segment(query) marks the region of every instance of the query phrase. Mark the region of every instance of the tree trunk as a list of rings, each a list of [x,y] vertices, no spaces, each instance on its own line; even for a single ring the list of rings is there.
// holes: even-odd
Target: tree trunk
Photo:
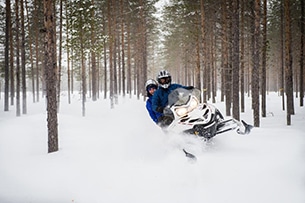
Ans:
[[[253,43],[253,51],[254,51],[253,56],[253,60],[252,81],[252,106],[254,119],[254,126],[256,127],[260,127],[259,99],[259,52],[260,48],[259,44],[260,28],[260,0],[255,0],[254,3],[254,22],[253,26],[254,30]]]
[[[224,36],[223,40],[225,41],[224,44],[225,44],[224,53],[223,58],[224,56],[224,64],[225,84],[225,100],[226,112],[226,116],[231,116],[231,111],[232,95],[231,97],[232,91],[232,67],[230,61],[229,51],[231,47],[229,42],[231,41],[231,38],[229,33],[231,33],[230,25],[228,24],[232,24],[228,21],[227,22],[227,18],[230,18],[229,13],[228,11],[230,2],[229,2],[226,0],[225,0],[224,7],[225,16],[225,20],[223,23],[224,29],[223,27]]]
[[[10,6],[10,0],[6,0],[6,20],[5,39],[5,88],[4,93],[5,91],[4,98],[4,111],[9,111],[9,47],[10,23],[11,19]]]
[[[244,18],[245,20],[244,13],[244,0],[241,0],[241,16],[240,35],[241,40],[240,44],[241,48],[240,53],[240,86],[241,108],[241,112],[245,112],[245,58],[245,42],[244,37],[245,39],[244,32],[244,24],[245,26]]]
[[[9,12],[10,14],[9,31],[9,39],[10,55],[9,59],[10,67],[10,104],[13,105],[14,105],[15,93],[15,78],[14,61],[14,51],[13,34],[13,28],[12,24],[11,11]]]
[[[124,4],[123,6],[124,1],[122,0],[120,0],[120,5],[121,27],[121,49],[122,55],[121,59],[122,69],[122,89],[123,97],[125,97],[126,91],[126,78],[125,61],[125,40],[124,21],[123,12]]]
[[[138,45],[138,70],[137,79],[138,99],[140,96],[140,94],[145,95],[145,91],[143,85],[147,79],[147,51],[146,32],[146,12],[145,14],[146,6],[145,1],[141,0],[139,0],[139,19],[139,28],[140,37]]]
[[[93,49],[91,51],[91,57],[92,75],[92,100],[95,101],[97,100],[97,83],[98,79],[97,76],[96,59],[95,42],[96,44],[95,27],[95,22],[92,22],[91,35],[91,41]],[[91,16],[94,20],[95,13],[93,8],[91,12]],[[93,6],[94,4],[94,0],[92,0],[91,3]]]
[[[107,92],[108,88],[107,81],[108,77],[106,76],[108,76],[107,71],[107,53],[106,44],[106,40],[104,40],[104,52],[103,56],[104,62],[104,99],[108,98],[107,97]]]
[[[57,107],[59,113],[60,103],[60,99],[61,85],[61,81],[62,63],[62,41],[63,23],[63,2],[62,0],[60,1],[59,16],[59,46],[58,63],[58,70],[57,87]]]
[[[114,103],[117,104],[118,104],[118,73],[117,56],[118,54],[117,49],[118,43],[116,33],[117,33],[116,20],[116,16],[114,16],[114,23],[113,21],[114,28],[112,37],[113,39],[113,89],[114,95],[113,93],[114,99]],[[116,6],[115,4],[114,7]]]
[[[127,94],[128,92],[131,98],[132,93],[131,95],[132,88],[131,71],[131,38],[130,34],[131,30],[130,26],[130,21],[128,21],[127,26]]]
[[[261,81],[261,101],[262,117],[266,117],[266,90],[267,92],[266,85],[266,70],[267,52],[267,12],[267,0],[264,0],[263,15],[263,31],[262,56],[262,62]]]
[[[81,64],[81,80],[82,98],[82,116],[84,117],[86,114],[86,107],[85,109],[87,88],[86,79],[86,75],[85,52],[85,48],[84,44],[85,40],[85,34],[83,30],[84,29],[80,29],[79,33],[80,41],[80,48],[81,56],[80,54]],[[80,18],[80,24],[81,26],[84,25],[85,20],[81,12],[79,16]],[[80,7],[81,9],[81,3],[79,3]]]
[[[38,5],[37,5],[39,1],[37,0],[35,0],[34,2],[35,12],[34,10],[35,16],[34,22],[35,36],[35,49],[36,61],[35,65],[36,73],[36,97],[38,103],[39,101],[39,93],[40,89],[39,82],[39,49],[39,27],[38,22],[39,17],[38,13]]]
[[[240,120],[240,112],[239,107],[240,109],[239,100],[239,61],[239,12],[239,0],[233,0],[233,19],[232,17],[233,23],[232,21],[233,29],[233,39],[232,43],[233,49],[232,73],[233,81],[232,79],[233,87],[233,100],[232,98],[233,104],[233,118],[237,120]]]
[[[118,78],[117,53],[118,55],[117,49],[118,45],[117,36],[118,29],[117,31],[117,9],[113,9],[116,8],[117,8],[117,1],[112,0],[112,5],[111,9],[112,17],[112,24],[111,22],[112,30],[112,36],[111,34],[112,42],[112,48],[113,58],[112,56],[113,64],[112,80],[113,82],[113,92],[114,104],[118,104]]]
[[[71,102],[71,79],[70,62],[70,48],[68,46],[70,38],[70,35],[69,30],[70,29],[66,29],[66,33],[67,47],[66,46],[67,54],[67,86],[68,90],[67,88],[68,94],[68,104],[72,103]],[[68,0],[65,0],[66,11],[65,9],[66,16],[68,16],[68,10],[67,6],[68,8],[67,2],[68,4]],[[68,28],[69,26],[69,21],[67,17],[66,19],[66,27]]]
[[[33,99],[34,104],[35,102],[35,89],[34,70],[33,53],[32,41],[32,37],[29,37],[29,43],[30,59],[30,65],[31,63],[30,68],[32,84],[32,89],[33,95],[32,93]],[[26,10],[27,22],[28,26],[27,26],[29,33],[29,35],[33,35],[33,33],[31,29],[30,28],[29,10],[28,6],[27,1],[25,1]]]
[[[46,35],[45,36],[45,74],[46,88],[47,108],[48,144],[48,153],[50,153],[58,151],[58,130],[57,109],[57,93],[56,88],[57,84],[56,61],[55,36],[54,25],[55,24],[54,19],[53,4],[54,0],[44,0],[44,22]]]
[[[284,79],[285,75],[283,74],[285,73],[284,70],[284,14],[283,10],[284,6],[283,1],[281,1],[281,23],[280,27],[281,31],[281,44],[280,49],[281,53],[280,54],[281,66],[280,83],[280,90],[279,90],[282,97],[282,109],[284,112],[285,108],[285,97],[284,91],[285,93]]]
[[[200,46],[200,40],[202,44],[202,49],[203,55],[202,53],[202,58],[200,61],[200,54],[199,50],[197,54],[198,62],[195,74],[197,75],[196,81],[197,80],[196,86],[197,88],[201,88],[200,66],[200,62],[202,62],[203,65],[205,61],[204,55],[205,57],[206,55],[205,36],[206,36],[205,19],[205,4],[204,6],[205,1],[204,0],[200,0],[200,20],[201,37],[198,37],[198,49],[199,49]],[[206,102],[206,95],[204,91],[203,94],[203,102]],[[203,84],[205,84],[205,81],[203,81]],[[202,88],[207,88],[205,87],[204,87]],[[198,33],[200,33],[199,31]]]
[[[109,42],[109,63],[110,87],[110,108],[114,108],[114,85],[113,62],[113,41],[114,39],[112,31],[113,24],[112,13],[112,4],[113,0],[109,0],[108,3],[108,34],[110,38]]]
[[[117,36],[116,37],[117,46],[116,44],[117,60],[118,66],[117,64],[118,74],[117,73],[118,80],[118,90],[117,94],[120,95],[121,95],[122,85],[121,63],[121,46],[120,41],[121,39],[120,30],[118,27],[116,33]]]
[[[215,34],[216,30],[216,23],[214,23],[213,26],[213,28],[210,35],[211,39],[211,57],[212,73],[212,77],[211,75],[212,81],[212,103],[216,103],[217,89],[217,71],[216,66],[217,68],[216,61],[216,53],[217,35]],[[214,18],[215,20],[215,15]]]
[[[74,89],[74,63],[75,63],[73,59],[71,61],[71,69],[70,73],[71,83],[70,82],[71,86],[71,92],[73,95]],[[71,52],[72,57],[73,56],[74,50],[72,47]]]
[[[15,7],[16,14],[16,115],[18,118],[21,114],[20,101],[20,48],[19,31],[20,30],[19,28],[20,24],[19,19],[19,0],[17,0],[15,1],[16,5],[15,4],[16,8]]]
[[[22,79],[22,112],[23,114],[27,114],[27,104],[26,99],[27,101],[26,82],[26,69],[25,52],[25,29],[24,24],[25,26],[24,13],[24,4],[23,0],[20,0],[20,2],[21,8],[20,6],[21,14],[21,61]]]
[[[200,33],[198,28],[197,34],[198,33],[196,37],[196,60],[195,77],[195,86],[199,88],[201,87],[201,80],[200,73],[201,75],[200,66],[201,62],[200,55],[200,38],[201,40],[199,33]],[[203,95],[203,102],[205,102],[207,101],[206,97],[206,93],[204,90]],[[204,89],[208,88],[205,86],[206,82],[205,84],[204,82],[203,89]],[[203,49],[205,49],[207,48],[203,46]],[[204,63],[203,59],[202,62],[203,63]]]
[[[287,115],[287,125],[291,125],[291,117],[294,113],[293,98],[293,80],[292,69],[292,65],[291,40],[291,26],[290,9],[290,5],[289,0],[285,0],[284,4],[285,22],[285,69],[286,93],[287,111],[286,109]]]
[[[108,98],[107,97],[107,92],[108,88],[107,83],[108,78],[107,71],[107,52],[106,39],[104,39],[103,42],[103,53],[104,69],[104,90],[103,88],[104,92],[104,99]],[[103,35],[104,35],[108,34],[106,32],[106,26],[107,28],[106,21],[106,14],[105,7],[103,10],[105,14],[104,16],[103,14]]]
[[[146,20],[148,16],[147,11],[147,7],[148,9],[147,2],[149,1],[145,1],[141,0],[141,5],[143,5],[142,23],[143,29],[142,27],[143,43],[142,48],[143,52],[142,56],[143,70],[143,77],[141,77],[141,86],[140,86],[142,91],[142,95],[145,95],[146,95],[146,92],[144,86],[145,82],[147,79],[148,64],[147,60],[148,56],[147,33],[147,20]],[[143,99],[144,100],[147,98],[144,96]]]
[[[301,41],[300,58],[300,72],[299,76],[300,94],[300,106],[304,106],[304,69],[305,51],[305,45],[304,47],[305,39],[305,5],[304,1],[301,1],[301,23],[300,27],[301,31]]]
[[[86,91],[87,93],[86,84],[86,68],[85,61],[84,50],[83,39],[82,41],[83,37],[83,33],[81,33],[81,46],[80,44],[81,52],[81,72],[82,84],[81,82],[82,86],[82,116],[84,117],[86,114],[85,106],[86,102]]]
[[[227,30],[228,32],[227,25],[227,0],[223,0],[222,7],[222,55],[222,89],[223,87],[222,92],[224,92],[226,108],[226,116],[230,116],[231,115],[230,108],[231,101],[229,98],[231,97],[229,96],[231,93],[230,89],[231,87],[230,82],[228,76],[229,72],[228,57],[228,41]]]

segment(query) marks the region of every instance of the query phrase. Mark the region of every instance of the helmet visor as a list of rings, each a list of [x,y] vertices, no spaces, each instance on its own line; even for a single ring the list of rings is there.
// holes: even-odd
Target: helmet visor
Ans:
[[[167,84],[170,83],[170,77],[165,77],[163,78],[159,78],[158,81],[159,83],[163,85],[163,84]]]
[[[146,90],[149,91],[152,89],[155,89],[156,91],[157,87],[157,86],[153,84],[151,84],[147,86]]]

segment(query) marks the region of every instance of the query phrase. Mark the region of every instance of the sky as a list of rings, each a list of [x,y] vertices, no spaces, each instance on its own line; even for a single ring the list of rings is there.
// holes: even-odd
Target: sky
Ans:
[[[150,120],[143,99],[137,100],[135,96],[120,97],[114,109],[110,109],[110,101],[103,99],[93,102],[89,97],[86,103],[86,117],[81,116],[81,94],[74,93],[72,103],[68,104],[67,95],[62,92],[60,110],[58,115],[59,123],[59,152],[47,154],[46,108],[44,98],[38,103],[28,102],[28,114],[17,117],[13,105],[8,112],[0,111],[0,203],[104,203],[119,203],[123,202],[142,203],[200,203],[204,202],[215,203],[288,203],[305,203],[305,109],[298,106],[298,99],[294,100],[296,114],[292,118],[292,126],[286,126],[286,113],[281,110],[281,99],[277,93],[269,93],[267,97],[267,118],[261,118],[261,127],[253,129],[249,135],[240,135],[233,131],[218,135],[207,143],[195,137],[170,133],[166,134]],[[250,109],[251,99],[246,98],[246,112],[241,114],[241,118],[249,123],[253,123],[252,114]],[[190,160],[183,154],[183,148],[196,155],[197,161]],[[216,106],[224,113],[224,103],[217,101]],[[3,107],[3,95],[1,95],[0,103]]]

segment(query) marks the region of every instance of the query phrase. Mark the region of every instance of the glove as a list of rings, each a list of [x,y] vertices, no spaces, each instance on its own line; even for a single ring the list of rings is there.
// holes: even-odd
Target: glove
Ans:
[[[157,112],[162,113],[163,113],[163,107],[157,107],[156,110]]]
[[[184,88],[188,90],[193,90],[194,88],[194,86],[188,86]]]
[[[157,124],[162,128],[168,127],[172,122],[173,120],[174,119],[168,116],[161,116],[158,118],[158,122]]]

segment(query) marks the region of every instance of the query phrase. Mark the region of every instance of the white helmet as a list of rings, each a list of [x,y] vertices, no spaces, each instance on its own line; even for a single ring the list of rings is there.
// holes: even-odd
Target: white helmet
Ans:
[[[158,83],[153,79],[148,79],[145,84],[145,89],[146,91],[148,96],[150,96],[149,90],[150,88],[154,88],[157,89],[158,87]]]
[[[168,88],[170,86],[171,82],[171,76],[169,72],[165,70],[161,70],[158,74],[157,76],[157,80],[159,84],[162,88]]]

